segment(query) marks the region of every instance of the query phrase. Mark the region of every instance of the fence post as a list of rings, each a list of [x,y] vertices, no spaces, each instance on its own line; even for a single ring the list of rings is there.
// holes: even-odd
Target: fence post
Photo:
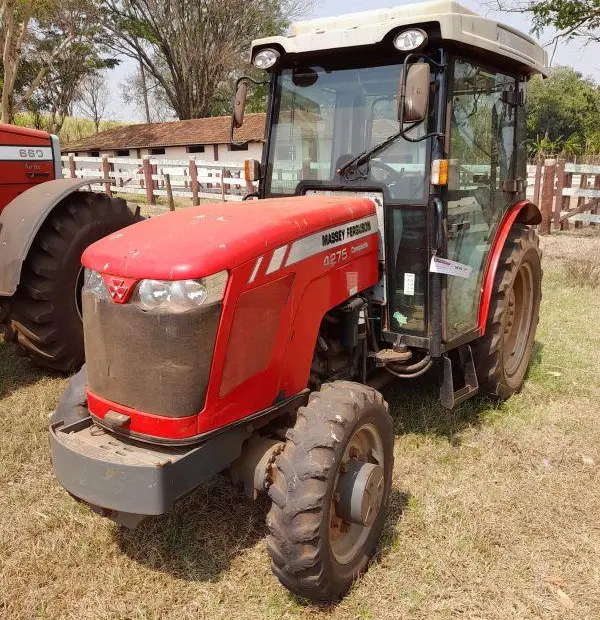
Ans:
[[[69,165],[70,177],[72,178],[76,178],[76,163],[74,159],[74,153],[69,153],[68,155],[69,161]]]
[[[231,173],[229,169],[222,168],[221,178],[222,188],[222,200],[226,202],[226,196],[230,191],[230,186],[225,183],[225,179],[231,178]]]
[[[561,211],[570,211],[571,196],[563,196],[561,203]],[[565,179],[563,188],[572,188],[573,182],[573,172],[565,172]],[[569,230],[569,220],[565,218],[560,224],[560,230]]]
[[[110,197],[112,196],[110,177],[111,166],[108,160],[108,155],[104,154],[101,159],[101,171],[102,171],[105,189],[106,194]]]
[[[580,177],[580,189],[587,189],[588,181],[588,177],[587,173],[583,173]],[[584,196],[578,198],[577,203],[577,208],[585,204],[586,200],[590,200]],[[574,225],[575,229],[583,227],[583,222],[579,221],[575,221]]]
[[[155,205],[156,203],[153,191],[152,169],[152,165],[150,163],[150,156],[144,156],[142,166],[143,170],[147,201],[149,205]]]
[[[541,205],[542,221],[540,227],[540,232],[550,234],[551,232],[551,228],[553,204],[553,200],[555,192],[554,185],[556,166],[555,159],[547,159],[545,162],[543,176],[543,184],[541,192]]]
[[[195,206],[199,205],[199,190],[198,177],[197,166],[194,157],[189,157],[189,170],[191,182],[192,200],[192,205]]]
[[[563,204],[563,189],[565,185],[565,160],[561,158],[558,162],[557,173],[557,178],[555,199],[554,218],[554,226],[558,228],[560,223],[560,217]]]
[[[537,162],[536,167],[534,182],[534,188],[533,203],[539,207],[540,203],[540,195],[542,172],[542,164],[541,160]]]
[[[175,206],[173,196],[171,183],[170,178],[170,174],[164,174],[165,181],[168,200],[169,210],[171,211],[175,211]]]
[[[600,174],[596,174],[595,176],[594,185],[594,189],[599,190],[600,190]],[[591,214],[598,214],[599,209],[598,208],[599,203],[600,199],[596,199],[595,204],[596,206],[592,209],[590,211]],[[591,222],[588,224],[592,227],[596,227],[597,224],[595,222]]]
[[[151,166],[151,170],[153,175],[158,175],[158,165],[156,164],[152,164]],[[159,189],[160,185],[159,184],[159,180],[157,179],[152,181],[152,187],[155,189]]]

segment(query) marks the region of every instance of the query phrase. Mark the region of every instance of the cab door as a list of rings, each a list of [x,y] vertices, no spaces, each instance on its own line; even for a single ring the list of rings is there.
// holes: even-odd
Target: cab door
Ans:
[[[446,270],[444,341],[450,342],[477,327],[482,283],[489,253],[499,222],[512,201],[512,195],[503,190],[514,177],[516,148],[515,143],[517,84],[516,77],[486,68],[474,62],[456,58],[453,67],[449,157],[450,161],[447,200],[447,257],[460,265]]]

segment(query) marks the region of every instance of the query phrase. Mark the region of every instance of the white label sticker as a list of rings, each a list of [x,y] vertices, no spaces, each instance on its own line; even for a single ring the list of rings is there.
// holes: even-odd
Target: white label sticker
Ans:
[[[471,266],[463,264],[436,256],[433,256],[430,266],[430,272],[437,273],[464,278],[468,278],[472,275],[473,269]]]
[[[415,292],[415,273],[404,273],[404,294],[408,296],[414,296]]]

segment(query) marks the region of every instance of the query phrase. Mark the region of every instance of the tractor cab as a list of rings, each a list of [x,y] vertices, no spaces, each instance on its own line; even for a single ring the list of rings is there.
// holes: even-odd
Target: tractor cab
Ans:
[[[259,179],[259,198],[306,195],[368,196],[375,202],[379,221],[381,281],[372,297],[381,307],[381,330],[384,340],[427,349],[435,355],[481,335],[481,292],[497,230],[510,207],[525,198],[526,165],[525,132],[525,84],[532,74],[544,72],[546,53],[528,36],[475,14],[455,2],[438,1],[295,24],[290,37],[274,37],[253,42],[252,63],[265,72],[269,87],[266,141],[262,163],[246,166]],[[242,125],[245,93],[254,80],[239,79],[231,136]]]

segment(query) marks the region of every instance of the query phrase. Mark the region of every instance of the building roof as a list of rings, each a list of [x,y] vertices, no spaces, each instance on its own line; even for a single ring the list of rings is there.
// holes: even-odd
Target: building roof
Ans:
[[[404,27],[417,27],[421,24],[435,22],[439,24],[442,39],[464,44],[509,58],[518,63],[529,73],[546,73],[547,53],[533,38],[511,27],[478,15],[454,0],[433,0],[389,8],[347,14],[338,17],[322,18],[292,24],[290,36],[276,36],[255,40],[252,44],[252,55],[260,48],[275,46],[285,53],[296,54],[377,44],[383,41],[389,33]]]
[[[127,125],[108,130],[67,144],[62,147],[63,152],[116,150],[125,149],[196,145],[225,144],[230,142],[231,116],[221,116],[170,122]],[[250,113],[245,116],[244,125],[236,133],[236,139],[240,141],[260,142],[264,140],[265,113]]]

